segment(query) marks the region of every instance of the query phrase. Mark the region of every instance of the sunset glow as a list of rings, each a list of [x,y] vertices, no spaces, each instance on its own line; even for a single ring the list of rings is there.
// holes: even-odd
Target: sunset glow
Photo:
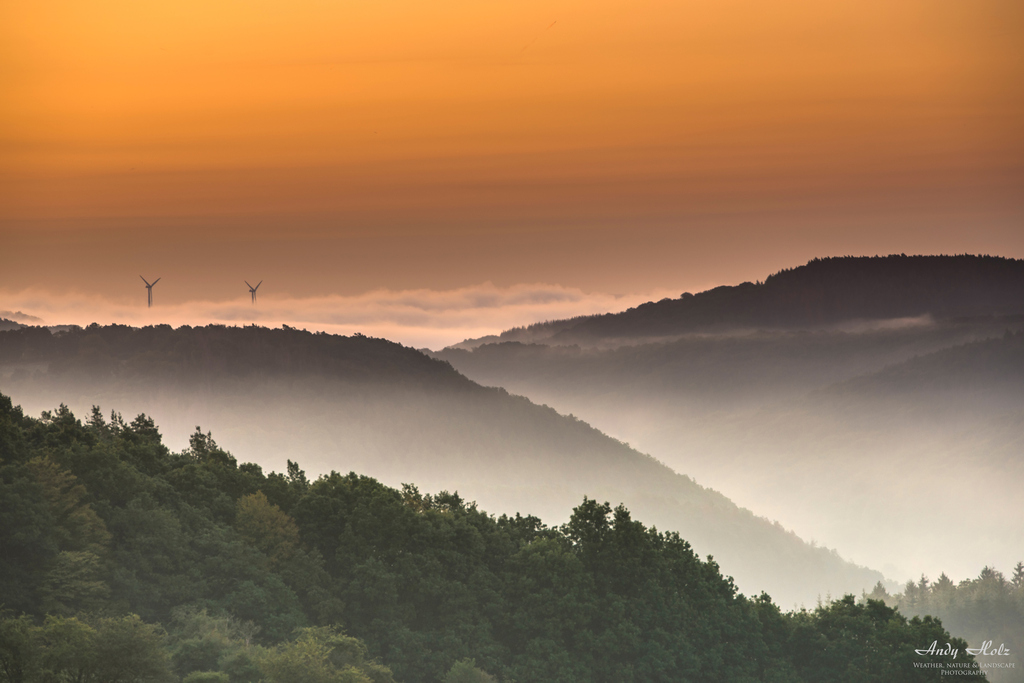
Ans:
[[[388,289],[457,288],[492,281],[501,287],[536,281],[617,293],[705,286],[761,275],[823,253],[986,252],[1023,256],[1024,116],[1023,11],[1019,2],[693,2],[417,3],[400,0],[373,2],[6,2],[0,8],[0,232],[8,251],[0,289],[40,286],[125,296],[140,267],[168,273],[166,296],[174,301],[235,296],[217,285],[218,274],[276,278],[279,294],[309,296]]]

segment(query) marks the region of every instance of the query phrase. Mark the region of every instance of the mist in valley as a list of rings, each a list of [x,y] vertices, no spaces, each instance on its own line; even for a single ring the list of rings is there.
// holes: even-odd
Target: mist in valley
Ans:
[[[1024,339],[1020,317],[935,322],[928,319],[808,330],[740,330],[730,333],[688,335],[672,341],[599,348],[507,342],[437,353],[481,384],[499,386],[574,415],[746,506],[793,529],[802,537],[838,549],[858,563],[882,569],[888,577],[901,581],[925,575],[974,576],[981,564],[1010,568],[1024,543],[1019,491],[1024,481],[1024,466],[1019,457],[1024,441]]]
[[[754,507],[736,505],[725,494],[607,436],[585,422],[500,389],[482,387],[454,371],[448,364],[384,340],[260,328],[90,328],[54,336],[39,327],[0,334],[0,346],[6,359],[0,389],[31,415],[66,403],[78,417],[86,417],[94,406],[121,412],[128,423],[140,412],[152,418],[172,449],[184,449],[197,426],[241,460],[256,462],[267,470],[284,471],[289,460],[296,462],[312,477],[333,471],[362,473],[395,487],[408,482],[425,491],[457,491],[489,513],[535,514],[551,526],[563,523],[584,497],[626,506],[635,517],[662,530],[679,532],[702,555],[711,554],[749,596],[766,591],[783,606],[813,605],[826,596],[868,590],[885,577],[877,571],[845,562],[834,550],[812,547]]]

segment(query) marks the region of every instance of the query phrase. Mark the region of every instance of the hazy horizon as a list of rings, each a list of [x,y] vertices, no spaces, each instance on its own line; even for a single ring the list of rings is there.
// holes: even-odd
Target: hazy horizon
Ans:
[[[57,294],[41,289],[13,292],[0,290],[0,316],[25,324],[50,326],[102,324],[196,326],[211,324],[281,326],[346,335],[358,334],[389,339],[407,346],[437,350],[466,339],[496,334],[506,329],[547,321],[608,312],[617,312],[651,300],[679,296],[680,292],[666,290],[619,295],[541,284],[525,284],[501,288],[489,283],[449,290],[375,290],[352,296],[288,297],[272,293],[273,282],[257,291],[258,301],[254,306],[243,283],[244,295],[232,299],[162,302],[175,283],[162,280],[154,288],[154,306],[147,308],[145,286],[140,279],[131,297],[108,298],[98,294],[72,291]]]
[[[103,0],[88,7],[56,0],[0,6],[0,76],[6,95],[0,108],[0,239],[5,249],[0,292],[42,289],[141,301],[139,275],[165,278],[156,291],[158,305],[246,297],[241,280],[266,280],[265,295],[296,299],[426,290],[448,292],[491,282],[501,290],[535,283],[614,295],[688,291],[758,279],[817,257],[898,253],[984,253],[1024,258],[1024,165],[1024,69],[1018,37],[1024,30],[1024,11],[1016,0],[979,3],[753,1],[718,3],[535,2],[483,5],[454,1],[429,6],[403,0],[356,7],[303,0],[286,4],[231,5],[196,1],[148,5]]]

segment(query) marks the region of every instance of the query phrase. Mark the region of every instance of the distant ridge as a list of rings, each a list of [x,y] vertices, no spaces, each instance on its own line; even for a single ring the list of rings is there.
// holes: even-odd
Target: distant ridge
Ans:
[[[747,593],[769,592],[783,605],[812,604],[819,595],[862,591],[883,579],[881,573],[846,562],[833,551],[811,545],[791,533],[580,420],[497,388],[483,387],[455,371],[450,364],[386,340],[254,327],[91,327],[53,335],[43,327],[0,332],[0,390],[34,413],[64,402],[83,415],[94,405],[116,410],[128,404],[156,419],[172,441],[182,443],[199,424],[232,449],[250,454],[261,466],[281,468],[286,459],[298,459],[314,473],[357,470],[396,486],[412,480],[431,490],[455,490],[494,512],[529,510],[556,524],[585,496],[626,506],[663,530],[677,531],[702,553],[710,553]]]
[[[804,538],[822,538],[853,556],[900,578],[947,570],[969,576],[971,558],[1011,565],[1018,560],[1007,549],[1024,545],[1024,523],[1018,513],[1024,463],[1024,261],[984,256],[901,256],[821,259],[773,275],[762,283],[748,283],[643,305],[623,313],[551,322],[502,334],[501,343],[469,344],[435,354],[478,383],[504,388],[573,415],[748,505],[799,530]]]
[[[1008,329],[1002,336],[954,346],[911,358],[907,360],[835,385],[816,395],[818,399],[824,394],[836,396],[855,397],[881,404],[892,402],[905,403],[917,396],[935,397],[942,395],[954,396],[963,404],[978,403],[979,393],[1008,405],[1019,405],[1024,398],[1024,331],[1012,332]],[[964,405],[958,405],[958,410],[964,410]]]
[[[633,338],[666,337],[688,333],[743,328],[780,328],[826,326],[848,321],[926,317],[945,318],[1024,314],[1024,261],[1000,257],[967,255],[943,256],[909,256],[901,254],[881,257],[834,257],[815,259],[802,266],[783,270],[760,282],[718,287],[698,294],[685,293],[679,298],[647,303],[620,313],[591,316],[570,321],[552,321],[505,333],[494,340],[569,344]],[[467,342],[456,346],[467,347],[478,345]]]

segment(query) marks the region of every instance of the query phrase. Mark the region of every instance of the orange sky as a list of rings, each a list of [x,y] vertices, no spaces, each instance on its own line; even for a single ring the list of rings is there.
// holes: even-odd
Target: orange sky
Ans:
[[[413,0],[97,0],[0,2],[0,295],[30,287],[137,298],[138,273],[162,278],[164,302],[235,297],[238,279],[268,279],[268,291],[291,296],[351,295],[375,289],[453,289],[489,281],[501,286],[540,282],[609,293],[693,289],[760,277],[816,256],[840,254],[978,252],[1024,257],[1024,4],[1017,0],[553,0]]]

